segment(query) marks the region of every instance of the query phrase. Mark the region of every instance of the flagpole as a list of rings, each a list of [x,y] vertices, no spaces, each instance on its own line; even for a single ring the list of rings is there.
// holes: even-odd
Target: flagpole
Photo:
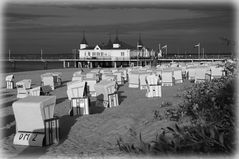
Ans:
[[[41,50],[41,61],[43,58],[42,59],[43,54],[42,49]]]
[[[9,48],[9,62],[10,60],[10,56],[11,52]]]
[[[138,41],[137,43],[137,67],[139,62],[138,59],[139,61],[139,54]]]
[[[166,58],[167,56],[167,45],[166,47]]]
[[[199,42],[198,49],[198,58],[200,58],[200,44]]]

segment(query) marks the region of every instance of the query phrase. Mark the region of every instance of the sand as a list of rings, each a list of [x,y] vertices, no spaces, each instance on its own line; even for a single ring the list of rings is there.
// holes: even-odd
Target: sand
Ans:
[[[91,99],[92,103],[90,109],[91,114],[86,116],[69,116],[68,112],[70,108],[70,102],[67,97],[66,90],[66,83],[70,81],[74,72],[79,69],[57,69],[55,70],[46,70],[14,73],[16,81],[29,78],[32,79],[33,87],[40,85],[40,75],[46,72],[51,72],[55,71],[64,73],[62,77],[63,84],[52,92],[52,95],[56,95],[55,115],[60,117],[60,122],[61,136],[59,144],[43,147],[32,147],[13,145],[13,140],[15,133],[15,120],[12,108],[12,103],[17,100],[16,95],[16,89],[10,90],[3,88],[1,90],[1,101],[0,106],[1,112],[0,117],[2,122],[0,130],[2,133],[2,137],[0,141],[2,148],[2,155],[6,157],[25,157],[27,156],[36,158],[61,157],[91,157],[122,156],[127,155],[120,151],[116,144],[118,138],[122,138],[125,142],[132,143],[137,143],[140,133],[141,133],[143,140],[147,142],[154,140],[157,133],[160,133],[162,128],[169,126],[173,126],[175,122],[167,120],[158,120],[154,119],[154,110],[164,111],[165,108],[161,108],[160,106],[162,102],[169,102],[173,105],[169,107],[175,107],[178,103],[182,102],[182,98],[180,96],[185,88],[191,85],[188,81],[171,87],[162,87],[162,98],[147,98],[145,95],[147,90],[141,90],[138,88],[129,88],[127,83],[119,87],[119,106],[112,108],[103,108],[95,107],[95,99]],[[7,74],[3,74],[4,78]],[[86,72],[90,70],[85,70]]]

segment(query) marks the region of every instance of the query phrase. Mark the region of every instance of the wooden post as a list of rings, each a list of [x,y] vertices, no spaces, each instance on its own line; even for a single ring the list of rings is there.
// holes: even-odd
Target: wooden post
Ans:
[[[63,68],[67,67],[66,66],[66,61],[63,61]]]
[[[44,69],[47,69],[47,61],[45,61],[43,63],[44,65]]]
[[[10,62],[12,63],[12,68],[14,72],[16,68],[16,62],[14,61]]]

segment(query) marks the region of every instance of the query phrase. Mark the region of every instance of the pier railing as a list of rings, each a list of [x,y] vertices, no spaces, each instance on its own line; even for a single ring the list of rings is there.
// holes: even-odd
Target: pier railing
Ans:
[[[76,57],[75,55],[71,54],[46,54],[42,56],[38,54],[11,54],[11,56],[10,57],[6,57],[4,58],[5,60],[9,59],[14,60],[20,60],[27,61],[28,59],[31,60],[43,60],[60,61],[61,59],[68,60],[68,59],[74,61],[116,61],[120,61],[141,60],[143,59],[148,60],[155,59],[155,57],[154,56],[142,57],[138,56],[140,57],[135,56],[133,57],[100,57],[82,58]],[[197,56],[199,55],[167,55],[169,56],[164,56],[157,59],[219,59],[232,58],[232,56],[230,55],[206,55],[199,57]]]

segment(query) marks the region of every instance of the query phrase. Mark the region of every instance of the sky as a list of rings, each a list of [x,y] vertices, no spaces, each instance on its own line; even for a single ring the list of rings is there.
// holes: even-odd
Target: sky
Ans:
[[[177,53],[196,54],[198,49],[193,47],[200,42],[201,48],[204,48],[205,53],[222,53],[230,51],[235,40],[235,8],[232,3],[194,3],[190,2],[180,3],[161,3],[158,1],[144,1],[140,4],[135,1],[131,3],[124,1],[121,3],[106,3],[94,1],[94,3],[83,1],[78,2],[72,1],[63,1],[63,3],[54,0],[40,3],[32,3],[12,1],[4,4],[3,11],[4,52],[7,53],[10,49],[12,54],[23,53],[39,53],[41,49],[46,53],[71,53],[72,49],[79,48],[80,43],[84,32],[87,41],[89,45],[93,45],[106,43],[110,37],[114,41],[117,30],[119,39],[131,45],[136,46],[140,33],[143,44],[150,49],[158,50],[159,43],[161,46],[168,45],[168,53]],[[230,39],[231,45],[227,45],[226,41],[221,39]]]

